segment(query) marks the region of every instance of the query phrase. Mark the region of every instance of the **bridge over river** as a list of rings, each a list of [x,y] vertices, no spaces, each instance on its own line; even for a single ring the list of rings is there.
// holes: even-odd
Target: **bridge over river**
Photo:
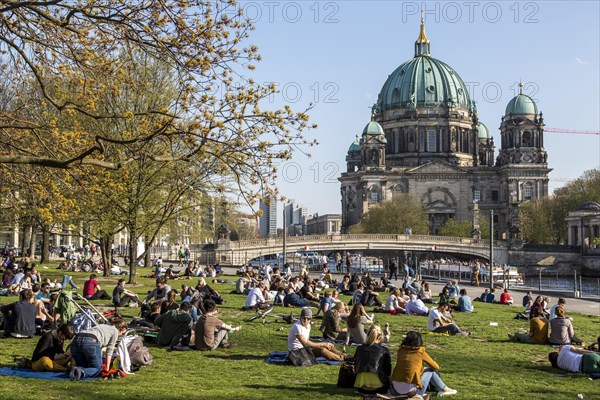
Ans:
[[[301,251],[306,249],[325,253],[334,251],[356,253],[397,252],[406,251],[431,252],[479,257],[488,260],[490,255],[490,244],[489,240],[437,236],[390,234],[339,234],[337,235],[324,235],[292,236],[286,238],[285,249],[286,253]],[[223,265],[243,265],[247,260],[266,255],[284,253],[284,243],[282,238],[269,238],[265,239],[234,241],[220,240],[216,252],[217,260]],[[508,263],[508,245],[506,241],[494,241],[494,262],[499,263]]]

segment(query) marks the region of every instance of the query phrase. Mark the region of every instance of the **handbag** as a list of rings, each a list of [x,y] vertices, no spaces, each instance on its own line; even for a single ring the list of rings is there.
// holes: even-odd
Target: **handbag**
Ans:
[[[350,362],[345,362],[341,364],[338,376],[337,387],[346,388],[353,388],[356,380],[355,364]]]
[[[316,364],[316,359],[314,355],[311,350],[306,348],[305,346],[300,349],[293,350],[288,353],[288,358],[293,365],[302,367],[307,366],[311,366]]]

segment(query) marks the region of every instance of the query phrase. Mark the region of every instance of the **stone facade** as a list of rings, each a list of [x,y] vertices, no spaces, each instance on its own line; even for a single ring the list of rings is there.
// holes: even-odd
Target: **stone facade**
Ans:
[[[494,143],[486,127],[479,122],[475,102],[471,101],[462,80],[454,70],[446,64],[430,56],[430,48],[422,21],[420,34],[415,47],[415,57],[399,66],[387,79],[373,108],[372,120],[364,129],[362,136],[351,145],[346,156],[347,170],[340,176],[342,205],[342,229],[345,233],[350,226],[360,222],[363,215],[371,208],[399,193],[409,193],[419,199],[429,214],[430,234],[435,234],[449,218],[473,221],[473,204],[477,202],[479,215],[488,216],[494,211],[495,238],[519,237],[518,207],[522,202],[548,196],[548,175],[547,154],[543,146],[543,117],[532,99],[521,93],[510,101],[501,120],[501,147],[498,157],[494,161]]]

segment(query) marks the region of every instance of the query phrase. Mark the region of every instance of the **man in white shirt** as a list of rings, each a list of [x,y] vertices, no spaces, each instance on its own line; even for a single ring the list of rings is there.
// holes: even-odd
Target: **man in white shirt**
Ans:
[[[312,352],[317,357],[324,357],[329,360],[338,361],[344,361],[346,357],[344,353],[336,349],[333,343],[325,342],[314,342],[309,339],[312,319],[312,312],[310,308],[304,307],[301,312],[299,321],[293,324],[288,335],[288,350],[290,353],[297,352],[301,352],[305,348]]]
[[[467,332],[462,332],[458,326],[454,323],[453,323],[451,319],[444,316],[444,313],[448,312],[449,308],[447,303],[440,303],[437,308],[432,308],[429,313],[428,322],[428,331],[436,333],[447,333],[451,335],[471,335]]]
[[[269,302],[265,300],[263,293],[265,287],[264,283],[260,283],[257,287],[253,288],[248,294],[245,303],[244,309],[249,310],[265,309],[269,307]]]

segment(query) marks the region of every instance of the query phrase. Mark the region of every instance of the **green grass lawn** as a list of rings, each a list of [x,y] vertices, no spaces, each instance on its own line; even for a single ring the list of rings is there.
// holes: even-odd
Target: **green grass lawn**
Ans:
[[[212,352],[168,352],[163,348],[149,347],[154,359],[153,364],[122,380],[85,382],[53,381],[0,377],[0,399],[92,399],[96,396],[101,399],[189,399],[196,398],[219,399],[311,399],[320,398],[335,399],[360,398],[350,389],[336,388],[339,367],[322,365],[304,368],[270,365],[263,361],[270,351],[286,351],[289,325],[269,319],[264,325],[261,321],[245,322],[253,313],[239,311],[246,297],[229,293],[234,289],[233,285],[212,285],[228,302],[219,307],[221,319],[230,324],[242,324],[242,331],[231,334],[229,339],[238,343],[238,347],[231,350],[216,350]],[[552,347],[513,343],[508,341],[507,334],[528,327],[528,322],[512,319],[520,307],[475,303],[476,314],[456,314],[455,320],[461,328],[473,332],[472,337],[453,337],[426,334],[427,319],[423,317],[394,316],[378,313],[375,320],[383,324],[388,321],[393,329],[390,347],[393,361],[403,334],[410,330],[422,332],[427,350],[440,365],[442,378],[447,385],[459,391],[456,399],[576,399],[578,394],[583,394],[585,399],[600,399],[599,381],[591,381],[587,376],[552,370],[546,358]],[[0,366],[12,365],[14,355],[30,357],[38,338],[29,340],[0,339]],[[572,314],[577,335],[588,343],[600,336],[600,316]],[[141,278],[137,286],[129,288],[143,295],[152,287],[153,279]],[[99,278],[100,285],[111,294],[118,277]],[[81,288],[88,274],[73,273],[76,282]],[[123,308],[123,314],[131,316],[139,314],[139,308]],[[41,270],[42,276],[51,275],[60,278],[60,270]],[[0,297],[0,304],[16,301],[16,297]],[[172,281],[172,287],[179,289],[181,283],[196,283],[192,281]],[[292,310],[278,307],[273,314]],[[318,325],[313,327],[313,336],[318,334]],[[498,322],[498,327],[490,326],[490,322]]]

